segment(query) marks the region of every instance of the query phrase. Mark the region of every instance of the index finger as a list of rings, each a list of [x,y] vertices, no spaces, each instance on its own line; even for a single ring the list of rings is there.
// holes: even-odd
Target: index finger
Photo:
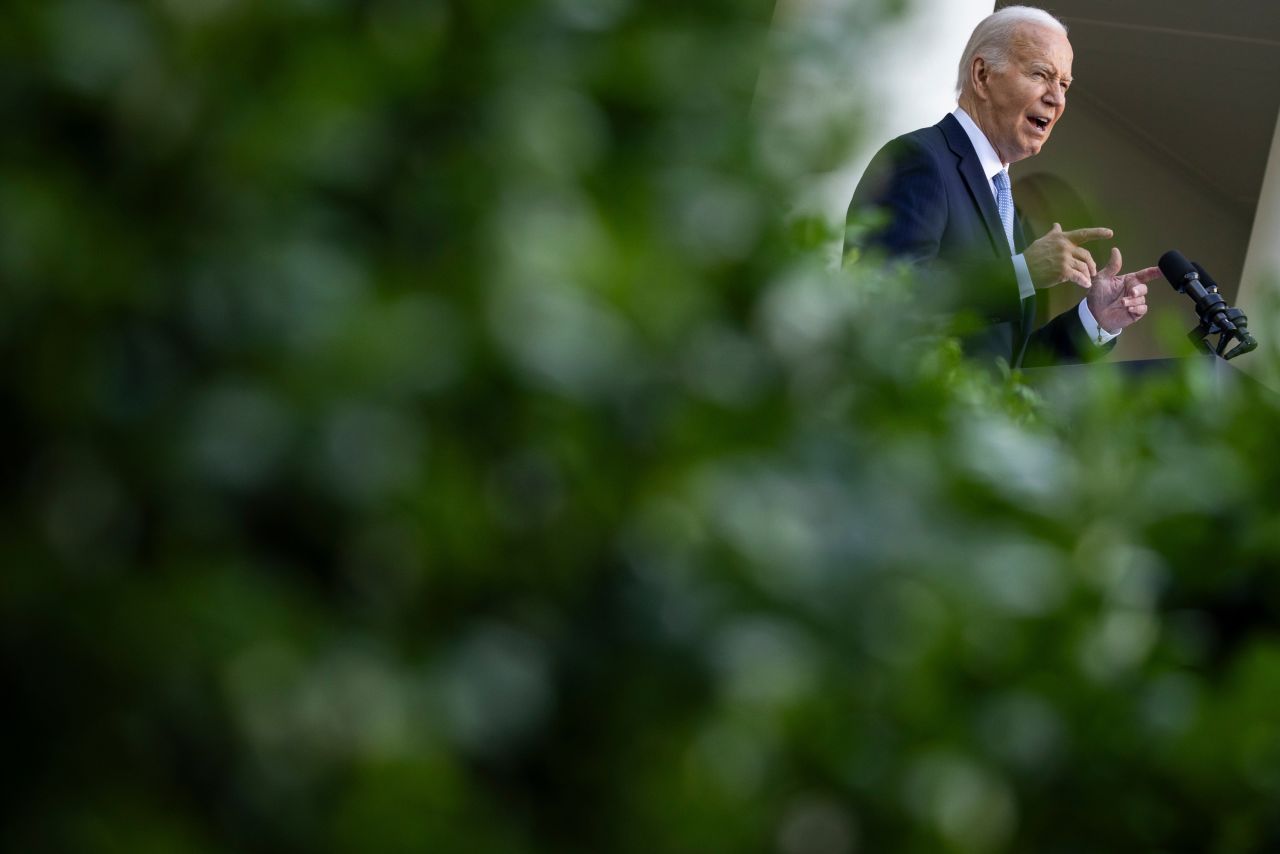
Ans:
[[[1133,277],[1139,282],[1145,284],[1161,276],[1161,270],[1157,267],[1150,267],[1128,274]]]
[[[1065,237],[1077,245],[1096,240],[1111,238],[1114,233],[1111,228],[1101,227],[1095,228],[1085,228],[1064,232]]]

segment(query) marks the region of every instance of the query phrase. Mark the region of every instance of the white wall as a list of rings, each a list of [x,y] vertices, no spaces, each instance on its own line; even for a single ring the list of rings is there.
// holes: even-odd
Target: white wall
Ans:
[[[860,56],[860,71],[869,103],[877,105],[877,111],[870,114],[862,144],[845,165],[832,176],[833,188],[839,198],[840,207],[832,212],[842,222],[858,180],[877,150],[890,139],[919,128],[935,124],[956,106],[955,81],[962,52],[974,27],[994,10],[993,0],[915,0],[906,16],[884,31]]]

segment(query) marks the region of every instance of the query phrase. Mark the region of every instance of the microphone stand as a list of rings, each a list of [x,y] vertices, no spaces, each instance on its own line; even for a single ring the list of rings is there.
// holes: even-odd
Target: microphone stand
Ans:
[[[1216,285],[1212,285],[1205,289],[1210,299],[1196,305],[1200,323],[1188,333],[1188,338],[1198,349],[1207,354],[1215,354],[1227,361],[1257,348],[1258,343],[1247,331],[1248,319],[1242,310],[1228,306],[1218,293]],[[1220,334],[1216,348],[1212,347],[1206,339],[1213,334]],[[1233,340],[1239,343],[1227,352],[1227,347]]]

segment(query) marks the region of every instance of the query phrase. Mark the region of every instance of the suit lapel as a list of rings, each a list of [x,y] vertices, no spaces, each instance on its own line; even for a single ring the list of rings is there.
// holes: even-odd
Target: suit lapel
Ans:
[[[964,129],[952,114],[948,114],[938,125],[957,160],[957,168],[974,202],[980,211],[993,250],[998,257],[1009,257],[1013,254],[1003,228],[990,184],[984,173],[976,152]],[[1034,295],[1020,301],[1020,326],[1016,331],[1013,350],[1014,366],[1021,366],[1034,324],[1036,300]],[[1014,235],[1019,252],[1026,247],[1027,239],[1021,219],[1015,211]]]
[[[993,249],[998,256],[1007,257],[1011,254],[990,185],[981,167],[980,161],[964,129],[952,114],[948,114],[938,125],[949,147],[958,159],[957,168],[982,216]]]

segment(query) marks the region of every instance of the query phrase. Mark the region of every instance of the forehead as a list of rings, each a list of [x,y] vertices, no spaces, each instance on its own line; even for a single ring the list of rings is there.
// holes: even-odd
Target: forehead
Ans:
[[[1061,74],[1070,75],[1073,53],[1070,43],[1065,34],[1055,28],[1032,24],[1027,24],[1018,28],[1013,39],[1013,53],[1022,63],[1044,63],[1052,66]]]

